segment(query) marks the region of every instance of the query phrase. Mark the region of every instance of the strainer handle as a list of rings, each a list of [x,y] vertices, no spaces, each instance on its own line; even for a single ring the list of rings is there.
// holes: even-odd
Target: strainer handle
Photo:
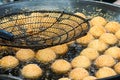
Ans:
[[[5,39],[3,40],[13,41],[14,39],[14,35],[11,33],[4,30],[0,30],[0,38]]]

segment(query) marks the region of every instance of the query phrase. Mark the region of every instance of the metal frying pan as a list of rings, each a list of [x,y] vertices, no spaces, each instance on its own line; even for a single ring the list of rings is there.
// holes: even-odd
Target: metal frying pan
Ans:
[[[81,0],[58,0],[60,1],[56,0],[58,1],[52,0],[35,0],[37,1],[33,1],[27,2],[29,1],[15,3],[9,4],[4,5],[0,6],[0,17],[2,17],[6,15],[14,13],[18,13],[26,11],[42,10],[53,10],[53,9],[55,10],[68,12],[72,13],[77,12],[82,12],[87,15],[94,16],[95,16],[99,15],[104,17],[108,19],[109,20],[113,20],[120,21],[120,7],[115,5],[101,2],[87,1],[83,0],[85,1]],[[118,80],[120,79],[120,75],[116,75],[118,76],[115,76],[107,78],[101,79],[102,80]],[[8,78],[4,76],[0,75],[0,79],[5,80],[9,79]],[[9,80],[13,79],[10,76]],[[18,79],[16,78],[16,80],[20,80]],[[14,77],[13,80],[15,79]]]

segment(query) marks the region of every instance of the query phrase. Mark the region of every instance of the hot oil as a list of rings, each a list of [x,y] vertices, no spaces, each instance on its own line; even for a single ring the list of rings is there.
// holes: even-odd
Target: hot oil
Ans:
[[[37,64],[42,68],[43,72],[42,76],[39,78],[35,80],[57,80],[62,77],[66,77],[69,75],[67,74],[57,74],[52,71],[50,67],[52,62],[51,63],[43,64],[35,60],[31,60],[33,61],[26,62],[22,62],[20,61],[18,66],[12,69],[4,69],[0,67],[0,74],[12,75],[13,76],[19,77],[24,80],[30,80],[28,79],[23,78],[23,76],[21,74],[21,70],[25,65],[30,64],[32,63]],[[62,56],[58,56],[57,59],[64,59],[68,61],[69,62],[75,57],[79,55],[80,51],[82,51],[85,47],[82,46],[76,43],[72,43],[74,44],[69,45],[69,49],[67,53],[66,54]],[[4,57],[5,56],[12,55],[10,56],[15,56],[16,51],[11,48],[6,48],[8,49],[0,50],[1,55],[0,53],[0,58]],[[90,69],[89,71],[91,72]],[[93,71],[92,72],[93,74]]]

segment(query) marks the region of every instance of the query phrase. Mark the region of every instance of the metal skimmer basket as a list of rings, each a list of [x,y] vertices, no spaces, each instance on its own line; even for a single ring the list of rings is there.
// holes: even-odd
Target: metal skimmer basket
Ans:
[[[68,42],[78,37],[80,37],[84,35],[88,30],[89,28],[89,24],[88,20],[85,19],[80,16],[75,15],[73,14],[57,11],[32,11],[30,12],[19,13],[11,14],[7,15],[1,18],[0,19],[1,22],[0,27],[0,37],[1,37],[0,41],[0,45],[7,46],[15,47],[28,48],[36,48],[41,49],[52,46]]]

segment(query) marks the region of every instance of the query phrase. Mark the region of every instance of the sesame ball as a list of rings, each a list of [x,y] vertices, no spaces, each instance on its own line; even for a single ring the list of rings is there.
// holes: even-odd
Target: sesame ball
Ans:
[[[95,61],[95,65],[98,67],[111,67],[116,63],[112,56],[108,55],[102,55],[98,57]]]
[[[111,68],[107,67],[102,67],[104,68],[100,68],[96,73],[97,74],[95,74],[97,78],[104,78],[112,76],[117,75],[115,71]]]
[[[78,56],[74,58],[71,62],[72,67],[75,68],[81,67],[84,68],[88,68],[91,64],[91,63],[90,59],[85,56]]]
[[[21,74],[26,78],[34,79],[39,78],[42,74],[42,69],[36,64],[29,64],[25,66],[24,66],[21,71]]]
[[[90,48],[86,48],[84,49],[80,52],[80,56],[81,55],[88,57],[91,61],[92,60],[96,59],[99,55],[99,53],[96,49]]]
[[[69,74],[69,78],[73,80],[81,80],[88,76],[89,76],[89,74],[87,70],[83,68],[76,68],[72,70],[71,70]]]
[[[55,52],[51,49],[49,48],[45,48],[47,49],[39,50],[36,54],[36,58],[39,62],[46,63],[50,62],[54,60],[55,60],[56,56]]]
[[[3,68],[7,69],[8,68],[15,68],[19,63],[18,59],[14,58],[16,57],[10,56],[6,56],[2,58],[0,62],[0,66]]]
[[[53,71],[53,72],[61,74],[61,73],[65,73],[69,71],[71,69],[71,65],[68,61],[61,59],[60,59],[56,60],[56,61],[52,63],[51,68]]]
[[[35,52],[30,49],[20,49],[20,50],[16,52],[16,58],[17,58],[21,61],[29,61],[33,59],[34,59],[35,55]]]

